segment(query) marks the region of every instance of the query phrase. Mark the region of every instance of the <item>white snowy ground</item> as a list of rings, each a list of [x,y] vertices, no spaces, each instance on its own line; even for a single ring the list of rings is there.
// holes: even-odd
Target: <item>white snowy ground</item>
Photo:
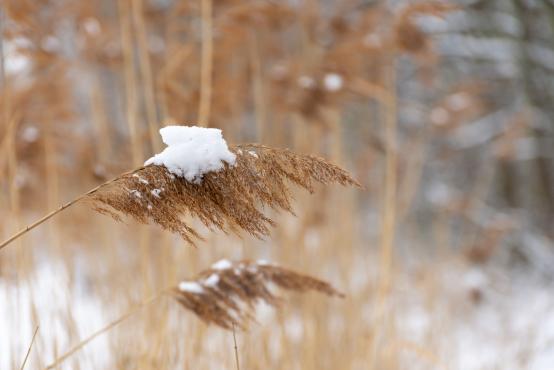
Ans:
[[[416,268],[395,280],[393,298],[390,309],[396,319],[397,335],[407,343],[414,343],[421,348],[428,349],[436,358],[432,367],[421,365],[426,368],[471,370],[486,369],[519,369],[552,370],[554,360],[554,287],[545,283],[540,277],[516,271],[509,274],[502,269],[468,267],[462,263],[453,261],[436,269],[428,278],[429,284],[422,280]],[[47,365],[54,357],[54,351],[62,352],[79,339],[66,337],[67,317],[82,338],[100,328],[115,317],[113,312],[105,313],[106,307],[86,292],[86,281],[78,276],[73,279],[74,283],[70,286],[67,272],[63,265],[50,261],[43,261],[29,279],[16,284],[0,278],[0,369],[18,368],[24,356],[36,323],[40,324],[40,339],[35,344],[33,352],[40,355],[42,365]],[[105,369],[109,344],[106,336],[101,336],[88,345],[83,352],[81,369]],[[365,267],[353,267],[349,294],[354,294],[371,279]],[[292,318],[287,319],[284,333],[293,339],[301,335],[302,325]],[[363,310],[364,325],[370,325],[375,319],[372,304],[369,299]],[[267,310],[260,310],[260,322],[264,325],[277,325],[274,315],[268,315]],[[274,351],[280,350],[276,344]],[[32,364],[37,364],[35,356]],[[420,358],[416,363],[423,364]]]
[[[86,283],[82,276],[76,276],[73,284],[69,283],[70,279],[65,265],[50,260],[36,266],[36,271],[29,277],[17,283],[0,277],[0,353],[0,369],[19,369],[24,358],[37,325],[39,326],[39,334],[34,344],[29,367],[47,366],[55,357],[54,353],[61,353],[78,341],[78,338],[67,338],[67,326],[73,324],[82,339],[107,323],[101,303],[86,292]],[[100,337],[87,346],[85,355],[88,361],[82,369],[100,369],[106,365],[105,356],[98,356],[99,353],[108,353],[108,343],[105,337]],[[40,354],[40,362],[36,361],[36,354]]]
[[[548,370],[554,367],[554,293],[554,286],[546,285],[537,278],[526,277],[517,272],[512,277],[504,271],[492,269],[469,268],[453,265],[440,271],[435,293],[438,297],[431,298],[434,303],[425,300],[425,295],[413,291],[413,285],[407,280],[395,296],[400,297],[396,304],[402,308],[397,315],[399,328],[405,339],[429,349],[438,356],[441,365],[436,368],[457,369],[501,369],[505,370],[516,369]]]

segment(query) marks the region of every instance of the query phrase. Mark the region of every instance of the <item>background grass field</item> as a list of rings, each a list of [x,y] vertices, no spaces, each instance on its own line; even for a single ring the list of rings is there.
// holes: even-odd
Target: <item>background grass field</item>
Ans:
[[[279,224],[265,240],[209,232],[198,225],[206,239],[195,248],[157,227],[115,223],[82,205],[75,206],[0,251],[0,369],[20,369],[35,329],[39,328],[25,368],[41,370],[81,340],[165,288],[191,276],[219,259],[263,258],[329,281],[346,294],[346,299],[328,299],[315,294],[287,296],[280,310],[258,306],[257,323],[237,335],[241,369],[551,369],[554,362],[554,273],[554,193],[552,100],[554,81],[554,8],[549,1],[461,1],[457,2],[367,1],[101,0],[2,0],[0,7],[1,48],[0,99],[0,233],[4,239],[50,210],[95,186],[137,166],[163,148],[157,129],[169,124],[193,124],[221,128],[229,144],[253,142],[320,155],[350,170],[364,188],[318,187],[315,194],[295,193],[295,215],[269,213]],[[235,367],[232,333],[205,325],[172,300],[162,296],[64,361],[62,369],[230,369]]]

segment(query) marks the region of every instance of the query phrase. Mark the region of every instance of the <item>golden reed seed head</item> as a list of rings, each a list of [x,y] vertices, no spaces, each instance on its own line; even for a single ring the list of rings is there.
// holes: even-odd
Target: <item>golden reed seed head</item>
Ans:
[[[256,262],[246,260],[235,262],[223,260],[206,270],[198,274],[193,280],[183,282],[172,290],[174,297],[182,306],[191,311],[207,324],[213,324],[225,329],[231,329],[235,326],[244,330],[247,323],[253,320],[253,312],[255,303],[262,301],[273,306],[279,306],[280,298],[276,297],[269,286],[273,285],[282,289],[299,292],[316,291],[329,296],[345,297],[344,295],[336,290],[327,282],[274,265],[262,261]]]
[[[292,213],[289,183],[293,183],[311,192],[314,190],[314,183],[350,185],[361,186],[345,170],[316,156],[298,154],[286,149],[276,149],[254,144],[233,146],[229,149],[236,154],[236,162],[234,166],[226,165],[222,171],[206,173],[200,183],[193,183],[173,175],[165,167],[152,165],[121,176],[87,197],[92,202],[94,209],[103,214],[107,214],[120,221],[122,215],[129,216],[141,223],[156,223],[164,229],[178,234],[188,242],[194,245],[196,239],[202,239],[195,230],[183,221],[183,216],[188,215],[196,217],[211,230],[216,229],[236,233],[243,230],[259,238],[269,234],[269,227],[274,225],[274,221],[264,215],[262,211],[263,207],[269,207],[276,210],[282,209]]]

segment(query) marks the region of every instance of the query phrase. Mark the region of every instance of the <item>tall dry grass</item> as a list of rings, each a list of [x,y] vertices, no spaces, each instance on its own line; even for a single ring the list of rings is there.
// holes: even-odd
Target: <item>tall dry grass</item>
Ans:
[[[161,122],[197,122],[203,125],[223,127],[231,141],[253,140],[246,114],[252,104],[255,108],[257,139],[278,146],[296,145],[299,151],[321,153],[336,160],[344,161],[341,109],[347,101],[375,99],[376,94],[352,91],[361,71],[364,58],[379,55],[380,50],[359,49],[359,44],[347,42],[363,36],[358,31],[337,28],[337,37],[344,39],[335,49],[323,50],[315,40],[315,27],[321,11],[316,3],[303,4],[299,17],[288,5],[271,3],[223,4],[179,2],[161,11],[145,3],[122,0],[106,6],[113,12],[105,13],[97,6],[68,2],[65,6],[50,4],[51,15],[41,15],[32,4],[7,1],[2,11],[23,26],[18,31],[38,46],[25,51],[38,63],[31,68],[32,81],[38,83],[44,78],[59,79],[64,70],[39,70],[40,64],[71,63],[64,52],[42,51],[39,39],[33,38],[41,29],[53,31],[56,19],[73,14],[78,21],[77,36],[86,47],[76,50],[80,65],[71,65],[95,83],[95,88],[83,90],[90,98],[96,135],[88,142],[63,130],[61,125],[75,125],[78,109],[72,108],[67,116],[58,106],[63,102],[74,101],[73,90],[63,90],[43,108],[52,112],[47,136],[43,136],[42,120],[25,116],[12,126],[6,137],[16,138],[29,123],[38,122],[49,164],[46,168],[28,147],[10,147],[13,196],[8,197],[15,207],[21,203],[17,196],[41,198],[35,181],[16,189],[13,177],[20,160],[51,179],[46,184],[50,201],[38,207],[26,204],[25,209],[42,210],[58,199],[65,200],[82,189],[138,165],[146,153],[160,145],[152,133]],[[66,210],[71,203],[65,203],[59,221],[53,220],[55,238],[50,243],[65,245],[81,239],[83,253],[103,262],[105,275],[95,277],[94,295],[111,303],[116,295],[123,298],[113,309],[122,306],[138,293],[147,295],[185,271],[205,265],[216,256],[234,255],[253,258],[263,254],[275,255],[275,259],[316,275],[330,261],[334,261],[332,269],[342,271],[337,280],[345,282],[358,252],[352,216],[355,208],[351,193],[318,193],[316,202],[288,189],[284,178],[312,191],[312,181],[353,183],[346,174],[314,157],[305,156],[295,157],[287,151],[275,152],[265,147],[249,146],[241,148],[236,178],[225,172],[206,178],[203,184],[214,192],[203,195],[204,205],[182,203],[190,198],[191,187],[183,183],[176,184],[159,168],[147,168],[136,174],[160,189],[167,189],[167,197],[159,199],[150,194],[150,188],[131,174],[123,176],[100,192],[91,192],[91,199],[142,221],[150,219],[189,238],[194,220],[178,223],[173,212],[175,203],[186,204],[185,213],[193,211],[207,224],[230,230],[241,228],[256,235],[266,235],[272,219],[284,217],[271,212],[268,218],[246,203],[221,203],[222,192],[212,187],[223,181],[236,196],[222,199],[228,201],[248,195],[266,206],[290,210],[290,197],[294,195],[302,206],[297,208],[298,220],[277,230],[271,248],[249,239],[242,241],[221,236],[209,240],[211,246],[193,251],[171,247],[175,242],[151,229],[140,228],[138,233],[129,233],[132,224],[122,229],[101,219],[92,218],[97,226],[90,225],[91,215],[81,208]],[[142,367],[171,367],[169,360],[172,349],[182,347],[173,342],[172,328],[175,324],[166,306],[148,311],[134,322],[150,332],[148,345],[137,343],[135,357]],[[295,354],[292,345],[282,330],[290,311],[278,319],[281,345],[289,355],[280,362],[287,369],[292,362],[302,363],[304,368],[319,367],[323,363],[311,355],[318,348],[329,348],[314,321],[325,316],[324,310],[309,303],[290,305],[299,308],[308,334],[305,354]],[[245,369],[272,362],[269,352],[257,359],[240,342],[248,337],[240,334],[239,350]],[[304,236],[315,231],[329,235],[315,260],[305,248]],[[156,213],[150,214],[147,207],[128,208],[129,196],[123,186],[141,191]],[[196,339],[187,343],[201,352],[203,338],[209,338],[205,328],[179,318]],[[280,44],[292,25],[303,35],[297,50],[272,48]],[[69,260],[81,251],[47,244],[44,248],[57,251],[55,256],[73,271]],[[198,42],[182,39],[182,32],[197,32],[182,17],[203,19]],[[143,247],[118,268],[113,258],[120,253],[130,254],[120,247],[137,243]],[[38,364],[48,362],[40,352],[46,350],[47,332],[41,329],[33,360]],[[338,308],[333,317],[355,318],[359,298]],[[339,74],[345,84],[337,92],[323,85],[324,76],[331,72]],[[16,99],[3,107],[17,107],[28,116],[34,106],[25,107],[24,91],[12,91]],[[341,350],[333,352],[328,365],[353,363],[356,356],[346,356]],[[12,250],[35,250],[35,242],[42,234],[39,228],[35,237],[30,233],[24,246]],[[70,168],[53,168],[52,164],[69,155],[76,161]],[[115,363],[121,365],[126,352],[116,345]],[[298,85],[297,80],[306,75],[315,81],[315,86]],[[273,72],[270,62],[288,56],[277,65],[286,72]],[[41,100],[47,90],[38,84],[32,91]],[[67,327],[71,337],[81,337],[69,319]],[[371,9],[360,24],[371,29]],[[161,53],[150,43],[162,39],[165,45]],[[253,331],[252,338],[263,338],[266,347],[268,335]],[[257,178],[252,170],[269,172],[266,179]],[[330,247],[337,242],[341,251],[337,259]],[[331,139],[333,144],[330,152],[319,143]],[[225,216],[211,216],[217,203]],[[114,76],[115,91],[103,76]],[[133,279],[130,271],[140,271],[141,279]],[[230,243],[243,245],[237,250],[225,246]],[[3,234],[16,230],[18,225],[11,225]],[[53,177],[57,172],[61,178],[58,185]],[[4,249],[3,259],[14,252]],[[200,359],[189,364],[202,367]],[[150,321],[164,324],[150,326]],[[53,139],[62,145],[52,145]],[[82,360],[76,355],[75,364]]]
[[[474,194],[443,205],[422,228],[419,209],[433,138],[444,136],[487,108],[477,103],[456,113],[451,123],[426,125],[434,104],[422,87],[421,99],[408,94],[407,81],[433,87],[439,63],[431,38],[418,28],[417,17],[426,14],[442,16],[451,8],[435,1],[395,8],[384,2],[283,2],[212,0],[155,2],[126,0],[90,2],[68,0],[37,2],[6,0],[1,3],[3,45],[15,45],[18,53],[31,61],[22,72],[2,72],[0,142],[2,224],[0,230],[4,240],[42,215],[63,204],[48,217],[50,229],[38,228],[0,252],[0,291],[6,304],[0,312],[9,324],[0,343],[2,367],[19,368],[28,350],[35,326],[40,325],[25,368],[43,368],[63,358],[60,368],[180,369],[236,366],[230,334],[204,324],[169,300],[157,299],[146,305],[149,297],[220,258],[257,260],[264,257],[303,273],[331,280],[347,295],[347,299],[323,301],[310,295],[297,297],[277,311],[262,304],[253,316],[261,323],[235,335],[241,368],[363,369],[450,368],[451,349],[443,347],[451,324],[465,317],[462,308],[476,304],[481,291],[468,293],[454,282],[448,290],[440,285],[443,271],[457,271],[470,260],[487,260],[503,234],[483,229],[477,241],[468,232],[462,243],[475,252],[459,257],[448,250],[458,239],[449,222],[467,217],[473,199],[477,204],[488,183],[482,179]],[[257,146],[233,147],[242,150],[235,176],[231,169],[207,177],[201,188],[171,179],[163,169],[152,167],[119,176],[162,147],[156,129],[170,123],[191,123],[222,128],[230,143],[255,142],[327,158],[353,171],[363,190],[334,187],[322,188],[318,183],[353,183],[345,172],[316,157]],[[159,228],[133,223],[117,224],[67,200],[112,178],[118,179],[78,200],[88,199],[107,211],[173,231],[200,246],[194,249]],[[406,318],[413,306],[435,313],[423,338],[406,335]],[[434,255],[437,261],[419,268],[405,262],[406,244],[423,255]],[[312,196],[289,187],[289,180],[303,188],[318,190]],[[444,296],[452,297],[453,312],[443,313]],[[481,91],[469,87],[463,91],[479,102]],[[233,235],[239,228],[265,239]],[[157,198],[149,191],[163,188],[167,197]],[[405,124],[407,106],[417,118]],[[143,198],[138,202],[126,189],[139,191]],[[182,299],[187,307],[197,307],[191,297]],[[253,171],[268,171],[268,178],[258,178]],[[206,232],[205,225],[231,233]],[[293,197],[295,217],[278,209],[290,210]],[[78,350],[62,357],[77,342]],[[278,226],[266,237],[274,220]],[[217,184],[226,183],[226,193]]]

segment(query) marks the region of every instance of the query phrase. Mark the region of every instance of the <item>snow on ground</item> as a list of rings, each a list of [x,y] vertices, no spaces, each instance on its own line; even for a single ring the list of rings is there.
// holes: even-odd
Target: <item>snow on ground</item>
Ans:
[[[404,288],[395,295],[403,297],[391,304],[401,307],[396,317],[400,334],[405,340],[417,344],[435,354],[444,368],[466,370],[502,369],[507,370],[516,369],[550,370],[554,361],[554,297],[551,293],[554,286],[550,283],[546,283],[539,278],[526,276],[520,272],[477,267],[464,267],[453,265],[438,272],[438,279],[434,287],[436,296],[430,299],[420,292],[414,292],[412,283],[404,282]]]
[[[452,370],[517,369],[550,370],[554,361],[554,287],[536,274],[496,267],[476,267],[450,261],[441,261],[441,263],[417,267],[413,270],[405,270],[396,278],[388,310],[395,319],[399,343],[412,343],[434,355],[439,365],[432,367],[416,367],[425,364],[425,359],[405,357],[409,368],[443,368]],[[43,261],[29,278],[19,282],[0,279],[0,330],[4,333],[0,337],[0,369],[11,368],[22,361],[36,325],[41,325],[29,368],[37,367],[37,353],[44,365],[53,361],[55,348],[62,353],[79,339],[69,337],[67,332],[68,322],[74,324],[80,338],[84,338],[114,318],[86,287],[85,279],[79,273],[71,279],[64,265],[51,261]],[[363,297],[367,284],[372,284],[375,278],[365,264],[360,263],[359,269],[354,265],[351,274],[352,285],[346,288],[348,295],[363,302],[359,324],[369,327],[379,324],[380,318],[371,315],[375,310],[374,296]],[[304,330],[297,316],[289,317],[282,323],[275,319],[275,314],[259,306],[257,318],[262,329],[277,333],[281,331],[293,341],[301,340]],[[91,342],[81,353],[80,369],[94,369],[109,368],[110,347],[108,337],[104,335]],[[328,318],[338,333],[358,333],[356,328],[347,328],[356,320],[335,315]],[[210,329],[209,343],[218,338],[224,341],[228,339],[222,331]],[[223,260],[213,265],[214,270],[227,268],[230,262]],[[199,292],[200,286],[190,284],[179,287],[188,291]],[[179,309],[175,318],[181,320],[185,312]],[[206,280],[207,285],[218,283],[211,277]],[[282,349],[274,343],[277,358]],[[421,281],[421,270],[429,275]],[[268,328],[283,325],[279,330]],[[73,365],[69,360],[64,369]]]
[[[229,149],[220,129],[210,128],[205,128],[194,126],[167,126],[159,130],[163,141],[168,146],[161,153],[157,154],[146,161],[145,165],[157,165],[164,166],[173,174],[179,177],[185,178],[187,181],[196,183],[201,182],[203,175],[209,172],[222,170],[225,162],[230,165],[235,165],[236,156]]]
[[[104,316],[105,311],[100,302],[87,292],[86,281],[78,277],[72,285],[65,265],[50,260],[37,266],[36,271],[26,278],[17,282],[0,278],[0,328],[1,333],[0,338],[0,369],[19,368],[31,341],[33,333],[38,324],[39,330],[26,368],[40,368],[49,364],[54,360],[56,351],[60,354],[78,342],[79,338],[70,338],[67,331],[68,325],[73,325],[80,338],[83,338],[104,325],[107,320]],[[82,354],[81,369],[98,369],[106,366],[107,356],[98,354],[108,353],[109,347],[107,337],[103,336],[90,343]],[[70,360],[59,369],[71,369]]]

